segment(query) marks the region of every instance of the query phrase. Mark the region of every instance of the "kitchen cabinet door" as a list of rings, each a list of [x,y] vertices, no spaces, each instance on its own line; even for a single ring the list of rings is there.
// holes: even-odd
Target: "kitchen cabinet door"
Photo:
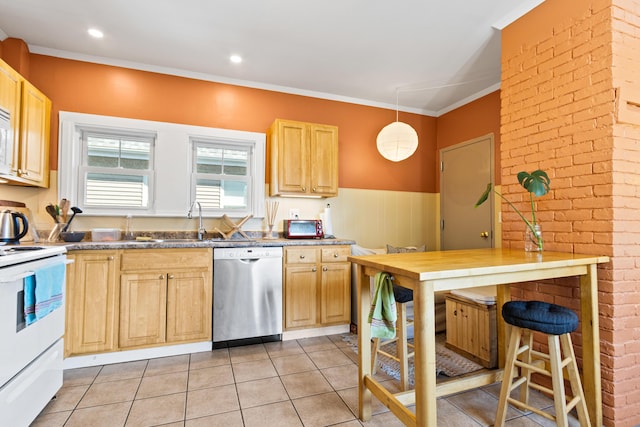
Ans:
[[[120,303],[119,342],[121,348],[162,343],[166,342],[166,312],[167,290],[167,279],[164,273],[126,273],[121,275]]]
[[[167,278],[167,342],[178,342],[211,340],[212,294],[211,276],[207,270],[191,271],[168,273]]]
[[[350,294],[350,263],[327,263],[322,265],[321,272],[321,324],[341,324],[350,322],[351,301]]]
[[[338,131],[337,127],[324,125],[312,124],[310,127],[310,161],[309,165],[310,171],[310,189],[312,195],[320,195],[326,197],[330,197],[337,196],[338,192]]]
[[[18,176],[24,181],[40,187],[49,187],[49,142],[51,102],[44,94],[27,81],[23,81],[22,88],[22,100],[18,172]]]
[[[68,255],[69,259],[75,261],[67,267],[66,311],[65,334],[64,338],[65,350],[65,356],[112,351],[117,348],[117,334],[118,304],[119,290],[117,285],[118,267],[117,251],[71,251]]]
[[[22,77],[6,63],[0,59],[0,105],[10,113],[10,125],[13,133],[12,148],[17,151],[19,145],[20,131],[19,133],[22,83]],[[17,154],[14,160],[13,150],[9,153],[7,153],[8,157],[12,164],[12,173],[16,173],[17,169]]]
[[[316,264],[300,264],[302,265],[289,266],[285,267],[285,320],[284,318],[285,329],[305,327],[314,327],[317,323],[317,292],[318,274]]]
[[[270,132],[272,148],[272,166],[272,179],[271,186],[273,195],[275,191],[279,193],[305,194],[308,190],[309,162],[309,149],[308,130],[305,123],[290,121],[280,120],[275,122]]]

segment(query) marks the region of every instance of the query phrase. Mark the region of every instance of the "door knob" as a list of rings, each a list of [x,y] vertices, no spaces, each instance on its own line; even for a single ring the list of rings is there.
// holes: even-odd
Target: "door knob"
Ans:
[[[480,237],[484,238],[488,238],[489,237],[489,233],[488,231],[484,231],[480,233]]]

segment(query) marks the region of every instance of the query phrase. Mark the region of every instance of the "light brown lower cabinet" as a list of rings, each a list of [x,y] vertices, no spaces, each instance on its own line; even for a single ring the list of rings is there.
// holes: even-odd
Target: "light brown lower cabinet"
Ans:
[[[74,355],[211,340],[212,290],[212,249],[207,248],[183,249],[129,249],[113,251],[71,251],[68,256],[76,261],[70,268],[74,272],[68,276],[66,344],[69,348],[67,355]],[[103,336],[108,337],[104,345],[89,345],[83,341],[96,341]],[[105,260],[111,257],[112,268]],[[109,303],[96,303],[105,300]],[[108,288],[113,291],[100,290]]]
[[[446,301],[446,346],[488,368],[497,368],[497,339],[496,316],[496,304],[488,305],[480,303],[452,294],[447,294]]]
[[[350,322],[350,263],[346,260],[350,253],[350,247],[346,245],[328,245],[326,246],[293,246],[284,248],[284,324],[285,330],[297,329],[344,324]]]
[[[113,351],[117,349],[118,331],[118,313],[119,287],[117,281],[119,274],[119,265],[118,251],[100,250],[102,251],[89,250],[91,251],[72,251],[68,253],[67,258],[75,261],[67,266],[66,311],[66,327],[64,340],[66,356]]]

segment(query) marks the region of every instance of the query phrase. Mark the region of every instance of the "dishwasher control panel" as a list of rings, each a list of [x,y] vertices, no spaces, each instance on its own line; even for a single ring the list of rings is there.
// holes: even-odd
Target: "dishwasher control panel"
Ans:
[[[227,259],[251,259],[274,258],[282,258],[283,251],[281,247],[249,247],[245,248],[215,248],[213,256],[214,260]]]

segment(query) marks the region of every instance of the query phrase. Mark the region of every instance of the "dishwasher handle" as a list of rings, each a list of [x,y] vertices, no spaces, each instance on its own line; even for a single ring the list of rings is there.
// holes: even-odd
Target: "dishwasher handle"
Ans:
[[[237,261],[247,264],[253,263],[259,261],[260,261],[261,258],[238,258]]]

